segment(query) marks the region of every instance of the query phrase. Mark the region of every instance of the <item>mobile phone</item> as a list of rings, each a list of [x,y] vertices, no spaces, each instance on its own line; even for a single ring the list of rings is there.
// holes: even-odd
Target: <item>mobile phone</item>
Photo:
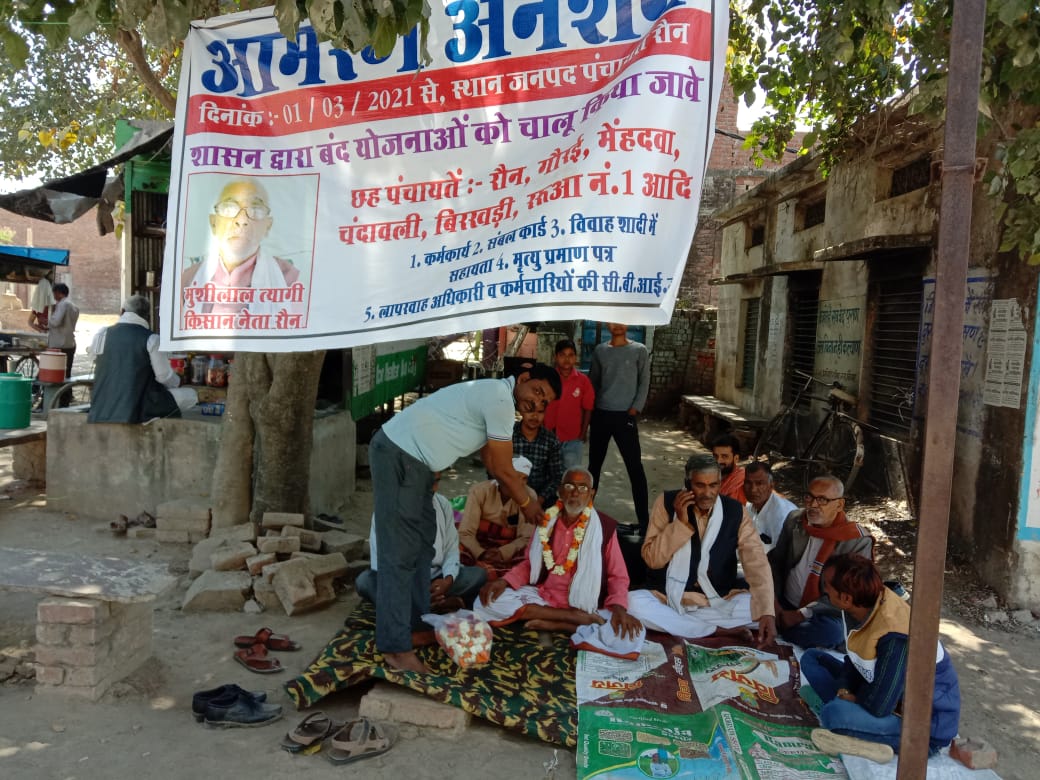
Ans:
[[[688,477],[684,479],[684,485],[686,490],[690,491],[692,490],[692,486],[689,478]]]

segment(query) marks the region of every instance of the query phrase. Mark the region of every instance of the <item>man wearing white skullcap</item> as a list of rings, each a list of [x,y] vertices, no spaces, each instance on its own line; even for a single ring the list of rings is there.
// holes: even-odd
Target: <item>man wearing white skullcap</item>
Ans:
[[[465,565],[477,565],[487,570],[489,579],[493,579],[511,568],[512,564],[522,557],[535,528],[520,511],[519,505],[505,491],[495,479],[476,484],[470,488],[459,529],[459,536],[461,547],[461,562]],[[531,461],[524,457],[517,457],[512,459],[512,466],[523,478],[526,491],[532,500],[538,499],[533,490],[525,485],[532,468]]]

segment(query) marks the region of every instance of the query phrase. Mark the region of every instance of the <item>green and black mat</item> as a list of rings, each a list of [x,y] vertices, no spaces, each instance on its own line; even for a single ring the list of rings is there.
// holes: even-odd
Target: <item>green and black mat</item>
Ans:
[[[503,727],[552,744],[573,747],[577,744],[577,712],[575,688],[576,652],[569,646],[569,636],[555,633],[549,646],[539,645],[539,633],[514,625],[496,629],[489,663],[465,669],[458,667],[438,645],[417,648],[418,655],[434,673],[430,676],[405,673],[386,667],[375,647],[375,613],[371,604],[363,602],[346,620],[343,628],[316,658],[305,672],[286,684],[286,691],[299,709],[311,706],[327,695],[369,679],[380,678],[426,695],[438,701],[456,706],[476,716]]]

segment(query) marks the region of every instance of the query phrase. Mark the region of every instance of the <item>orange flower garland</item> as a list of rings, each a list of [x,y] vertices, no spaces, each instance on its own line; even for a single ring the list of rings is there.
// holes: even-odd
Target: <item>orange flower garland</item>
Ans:
[[[563,564],[557,564],[553,555],[550,539],[550,529],[563,506],[562,502],[558,502],[545,513],[538,529],[538,534],[541,542],[543,560],[550,574],[561,575],[571,572],[575,569],[578,552],[585,534],[586,527],[591,516],[592,508],[590,504],[584,508],[574,529],[574,536],[565,560]]]

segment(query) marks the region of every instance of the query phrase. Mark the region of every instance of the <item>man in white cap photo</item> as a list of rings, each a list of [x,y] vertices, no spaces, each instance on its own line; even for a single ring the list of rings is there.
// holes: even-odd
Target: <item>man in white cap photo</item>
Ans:
[[[489,579],[494,579],[507,571],[522,558],[535,527],[520,510],[520,506],[497,481],[492,479],[472,486],[468,493],[459,530],[462,564],[481,566],[487,571]],[[526,483],[532,468],[532,462],[525,457],[514,457],[512,461],[513,468],[521,475],[525,490],[532,501],[537,501],[537,495]]]

